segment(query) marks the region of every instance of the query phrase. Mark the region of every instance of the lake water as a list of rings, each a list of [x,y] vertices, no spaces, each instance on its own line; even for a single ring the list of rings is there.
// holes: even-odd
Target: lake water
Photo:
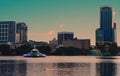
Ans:
[[[120,76],[120,57],[118,56],[106,58],[102,57],[88,56],[48,56],[44,58],[25,58],[21,56],[0,56],[0,76]]]

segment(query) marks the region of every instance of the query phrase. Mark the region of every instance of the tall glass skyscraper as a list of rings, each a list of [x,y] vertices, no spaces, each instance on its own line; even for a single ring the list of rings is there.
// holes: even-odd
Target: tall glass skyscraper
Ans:
[[[99,27],[96,31],[96,42],[116,42],[116,23],[114,23],[114,12],[112,8],[107,6],[103,6],[105,7],[101,7],[100,10],[100,29]]]

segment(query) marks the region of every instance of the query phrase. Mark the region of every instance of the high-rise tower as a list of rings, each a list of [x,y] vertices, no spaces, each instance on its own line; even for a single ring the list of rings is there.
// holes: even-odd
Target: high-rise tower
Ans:
[[[114,12],[112,8],[107,6],[103,7],[101,7],[100,10],[100,29],[99,27],[96,31],[96,42],[116,42],[116,34],[115,36],[116,32],[116,23],[114,23]]]

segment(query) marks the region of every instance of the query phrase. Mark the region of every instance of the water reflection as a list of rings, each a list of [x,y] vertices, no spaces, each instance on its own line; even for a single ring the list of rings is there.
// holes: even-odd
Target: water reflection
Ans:
[[[95,76],[116,76],[116,72],[117,66],[116,64],[110,61],[106,61],[108,62],[101,62],[96,64],[96,69],[97,75]]]
[[[1,62],[0,60],[0,76],[95,76],[96,73],[96,76],[116,76],[116,64],[112,62],[108,62],[92,63],[27,63],[26,65],[25,61],[23,64],[23,61],[11,61],[13,60],[6,61],[2,60]]]
[[[48,66],[49,69],[49,65],[43,64],[45,63],[28,63],[27,66],[27,75],[25,76],[49,76],[45,74],[48,74],[46,73],[45,73],[47,68],[46,67]]]
[[[79,75],[86,76],[90,76],[90,63],[59,63],[55,65],[55,68],[57,68],[56,72],[57,72],[55,76],[81,76]]]
[[[29,59],[31,58],[23,60],[22,59],[20,60],[0,60],[0,76],[119,76],[120,72],[119,73],[120,67],[120,63],[118,63],[119,59],[100,59],[92,58],[91,61],[88,62],[87,59],[85,62],[83,57],[79,60],[83,60],[84,62],[78,61],[68,62],[64,60],[61,62],[59,62],[60,60],[60,58],[58,62],[58,59],[56,58],[54,63],[54,61],[50,62],[43,62],[40,60],[45,60],[43,58],[39,59],[40,58],[35,59],[33,58]],[[49,58],[48,60],[50,60]],[[77,57],[76,58],[77,60]]]
[[[40,76],[38,75],[45,76],[82,76],[80,75],[85,76],[93,76],[90,74],[92,70],[89,68],[92,68],[90,63],[36,63],[32,64],[34,63],[30,63],[28,64],[27,65],[27,76],[34,76],[32,75],[36,76]]]
[[[6,61],[2,60],[1,62],[0,60],[0,76],[95,76],[95,63],[28,63],[21,61],[12,61],[10,60]]]
[[[20,61],[8,60],[0,60],[0,76],[26,76],[26,65],[24,61]],[[23,62],[24,62],[24,63],[23,64]]]

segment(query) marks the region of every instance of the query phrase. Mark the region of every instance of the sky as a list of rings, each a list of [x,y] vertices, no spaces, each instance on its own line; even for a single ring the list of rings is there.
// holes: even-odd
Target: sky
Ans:
[[[60,32],[66,31],[67,32],[74,32],[74,37],[76,37],[79,39],[89,39],[91,40],[91,44],[94,45],[95,43],[95,31],[100,25],[100,7],[105,6],[109,6],[113,8],[115,12],[115,21],[117,24],[117,41],[119,46],[120,44],[120,4],[120,0],[0,0],[0,10],[1,8],[0,15],[0,21],[12,21],[21,22],[25,22],[28,27],[28,40],[43,41],[48,42],[54,38],[57,38],[57,33]]]

